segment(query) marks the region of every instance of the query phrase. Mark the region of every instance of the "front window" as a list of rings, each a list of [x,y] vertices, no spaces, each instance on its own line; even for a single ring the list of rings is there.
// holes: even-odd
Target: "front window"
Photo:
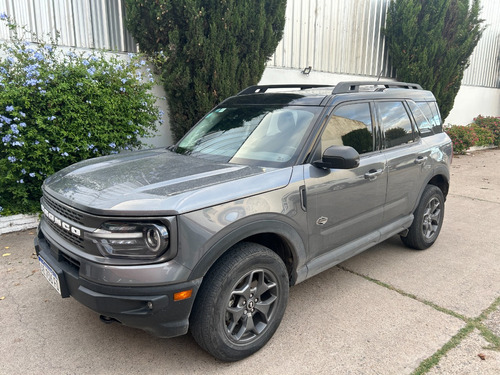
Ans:
[[[182,139],[174,150],[175,152],[220,162],[224,162],[272,167],[282,167],[292,165],[298,156],[305,137],[322,109],[318,107],[282,106],[264,107],[254,106],[252,107],[225,107],[217,108],[206,116]]]

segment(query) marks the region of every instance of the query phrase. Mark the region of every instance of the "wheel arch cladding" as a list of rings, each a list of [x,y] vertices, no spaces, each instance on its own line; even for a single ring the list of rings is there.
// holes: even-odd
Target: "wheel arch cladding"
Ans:
[[[303,265],[306,255],[306,251],[303,239],[292,226],[281,221],[265,219],[237,228],[221,238],[213,245],[208,250],[193,269],[189,278],[193,279],[205,276],[207,273],[220,257],[239,243],[244,242],[250,242],[257,243],[266,247],[273,251],[283,260],[289,275],[290,285],[295,284],[300,276],[296,273]]]

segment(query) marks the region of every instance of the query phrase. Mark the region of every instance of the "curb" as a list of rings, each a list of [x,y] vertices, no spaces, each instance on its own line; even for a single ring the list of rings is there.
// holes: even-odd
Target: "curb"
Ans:
[[[39,220],[39,215],[31,215],[19,214],[10,216],[0,217],[0,235],[13,232],[21,231],[34,228],[38,226]]]

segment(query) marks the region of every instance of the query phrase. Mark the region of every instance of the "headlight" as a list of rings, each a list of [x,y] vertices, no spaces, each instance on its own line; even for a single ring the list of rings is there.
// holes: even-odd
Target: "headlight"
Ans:
[[[147,259],[153,259],[158,257],[163,254],[168,247],[169,243],[169,234],[167,228],[161,224],[147,223],[106,222],[98,229],[92,233],[88,234],[89,237],[97,246],[102,255],[110,257],[121,257]]]

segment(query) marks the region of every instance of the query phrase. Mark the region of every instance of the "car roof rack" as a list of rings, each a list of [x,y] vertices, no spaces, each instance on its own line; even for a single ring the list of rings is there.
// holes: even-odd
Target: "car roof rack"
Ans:
[[[346,81],[344,82],[340,82],[336,85],[330,84],[281,84],[257,85],[249,86],[236,95],[241,95],[263,93],[270,89],[296,89],[303,90],[317,88],[330,88],[334,87],[331,94],[353,93],[359,92],[361,86],[379,86],[375,91],[378,91],[390,88],[398,88],[418,90],[422,90],[422,88],[419,84],[393,81]],[[383,88],[379,87],[383,86]]]
[[[272,84],[268,85],[256,85],[248,87],[241,91],[236,95],[242,95],[258,93],[265,93],[269,89],[289,89],[294,88],[302,90],[310,89],[315,88],[324,88],[333,87],[336,85],[330,84]]]
[[[340,82],[337,84],[332,92],[332,94],[350,93],[355,92],[359,92],[360,86],[384,86],[384,88],[400,88],[407,89],[422,90],[422,87],[418,84],[402,82],[386,81],[349,81],[345,82]]]

